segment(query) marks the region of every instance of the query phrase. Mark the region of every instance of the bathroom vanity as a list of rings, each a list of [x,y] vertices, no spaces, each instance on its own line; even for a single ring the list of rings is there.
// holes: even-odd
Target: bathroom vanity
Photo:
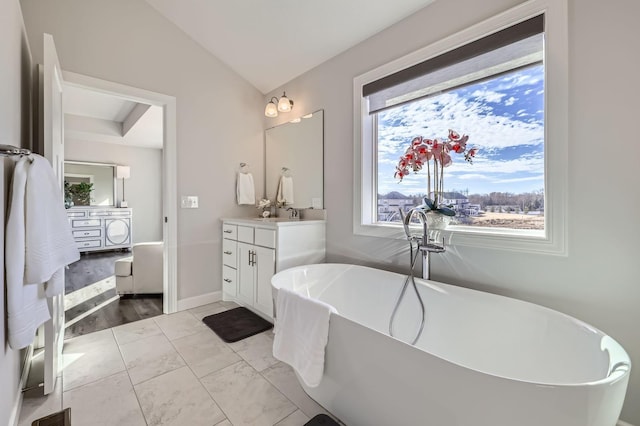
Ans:
[[[273,321],[273,304],[271,286],[271,277],[276,273],[294,266],[325,262],[325,220],[294,220],[281,218],[249,219],[223,219],[222,264],[223,262],[222,281],[223,300],[236,302]]]

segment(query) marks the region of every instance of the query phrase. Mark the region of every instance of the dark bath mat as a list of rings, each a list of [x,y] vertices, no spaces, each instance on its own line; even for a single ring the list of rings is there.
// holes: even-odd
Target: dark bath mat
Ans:
[[[328,416],[324,414],[318,414],[303,426],[338,426],[340,425]]]
[[[272,324],[244,307],[240,307],[229,310],[203,318],[203,322],[209,327],[222,339],[228,343],[236,342],[272,328]]]
[[[70,415],[70,408],[67,408],[62,411],[43,417],[32,422],[32,426],[71,426]]]

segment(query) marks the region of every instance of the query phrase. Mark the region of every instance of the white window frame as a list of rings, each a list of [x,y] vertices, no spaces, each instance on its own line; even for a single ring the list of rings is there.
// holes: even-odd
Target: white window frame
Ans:
[[[564,256],[568,255],[567,239],[568,189],[568,95],[569,77],[568,61],[567,0],[531,0],[430,45],[354,78],[353,94],[354,102],[354,191],[353,230],[356,235],[398,239],[406,238],[400,224],[375,223],[376,213],[377,169],[375,120],[368,114],[367,101],[362,95],[362,87],[366,84],[451,50],[540,14],[545,13],[545,46],[544,57],[545,79],[545,226],[544,233],[537,231],[462,226],[448,227],[438,238],[444,237],[448,244],[497,249],[502,249]]]

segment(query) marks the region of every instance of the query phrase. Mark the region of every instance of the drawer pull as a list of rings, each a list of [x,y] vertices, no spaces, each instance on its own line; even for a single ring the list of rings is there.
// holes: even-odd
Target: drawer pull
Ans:
[[[90,233],[88,232],[84,232],[84,235],[90,235]]]
[[[230,255],[233,253],[230,251],[224,251],[224,254],[226,255]]]
[[[228,229],[223,231],[225,232],[223,233],[228,233],[229,234],[233,232],[232,230]]]
[[[225,278],[224,281],[228,283],[230,283],[233,281],[231,279]]]

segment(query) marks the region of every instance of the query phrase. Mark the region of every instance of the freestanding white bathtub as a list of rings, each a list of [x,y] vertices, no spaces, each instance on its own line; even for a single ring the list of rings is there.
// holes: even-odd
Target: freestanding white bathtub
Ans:
[[[615,426],[622,407],[630,372],[630,360],[623,348],[609,336],[583,322],[553,310],[518,300],[431,281],[416,280],[425,304],[427,315],[423,334],[414,347],[405,342],[412,340],[419,325],[420,309],[412,288],[408,288],[394,325],[395,338],[389,336],[388,327],[390,317],[405,278],[403,275],[365,267],[340,264],[321,264],[293,268],[276,274],[272,279],[275,298],[278,288],[285,287],[333,305],[339,313],[331,316],[323,380],[317,388],[310,388],[301,383],[307,393],[348,426],[419,426]]]

